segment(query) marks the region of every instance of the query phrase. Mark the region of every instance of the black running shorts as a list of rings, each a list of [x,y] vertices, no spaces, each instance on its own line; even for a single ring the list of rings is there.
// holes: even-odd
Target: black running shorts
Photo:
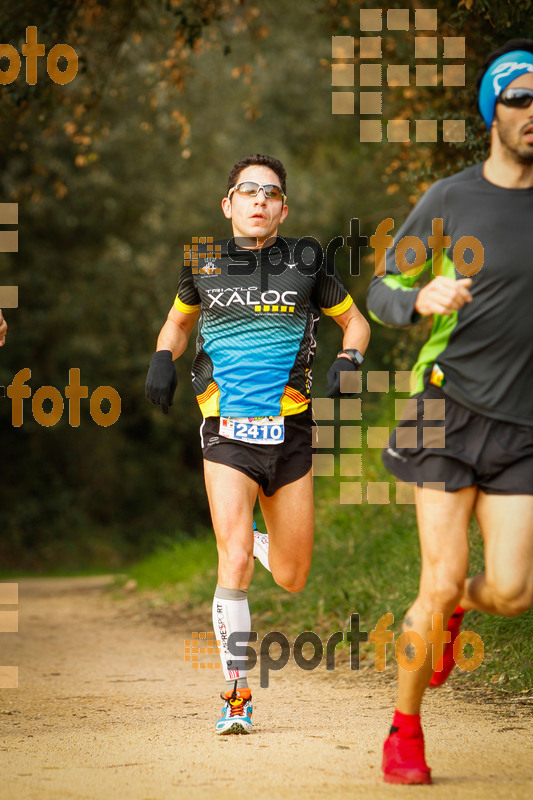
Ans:
[[[417,405],[412,404],[392,433],[388,445],[383,451],[383,463],[392,474],[404,481],[421,486],[434,483],[448,491],[456,491],[462,488],[475,485],[488,494],[533,495],[533,427],[498,420],[484,416],[463,406],[448,396],[438,387],[429,385],[425,390],[411,398]]]
[[[229,466],[247,475],[261,486],[265,495],[270,497],[280,488],[301,478],[312,468],[312,412],[309,408],[301,413],[285,417],[285,431],[284,442],[277,444],[263,445],[230,439],[219,434],[220,417],[206,417],[200,429],[204,459]]]

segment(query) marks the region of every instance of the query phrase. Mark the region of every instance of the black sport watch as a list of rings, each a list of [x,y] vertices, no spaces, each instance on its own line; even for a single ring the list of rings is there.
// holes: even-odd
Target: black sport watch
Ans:
[[[346,354],[350,359],[356,368],[358,368],[363,364],[364,358],[362,354],[356,349],[342,349],[337,355],[338,358],[342,354]]]

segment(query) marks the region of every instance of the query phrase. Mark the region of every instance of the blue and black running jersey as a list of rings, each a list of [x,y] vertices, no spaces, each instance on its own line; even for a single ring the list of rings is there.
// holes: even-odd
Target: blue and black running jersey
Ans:
[[[309,239],[283,239],[279,236],[273,245],[257,250],[247,250],[237,247],[233,239],[211,243],[201,239],[191,246],[190,256],[182,265],[175,307],[186,314],[200,310],[195,357],[192,368],[193,387],[203,416],[246,416],[253,417],[289,415],[305,411],[311,399],[312,364],[316,348],[316,333],[321,311],[335,317],[350,308],[353,301],[318,243]]]

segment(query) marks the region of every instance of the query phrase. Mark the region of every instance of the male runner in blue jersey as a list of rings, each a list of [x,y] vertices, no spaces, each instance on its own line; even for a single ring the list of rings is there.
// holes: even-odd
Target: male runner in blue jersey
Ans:
[[[216,733],[248,733],[251,729],[251,694],[245,674],[227,646],[230,633],[240,632],[239,642],[247,641],[251,626],[247,595],[254,567],[254,554],[272,572],[275,582],[290,592],[303,590],[310,567],[314,524],[311,463],[311,368],[316,346],[316,331],[321,311],[334,318],[343,330],[343,349],[328,373],[329,396],[339,395],[340,371],[358,369],[369,340],[369,327],[316,242],[278,238],[277,233],[287,214],[285,169],[277,159],[259,155],[244,158],[232,168],[221,208],[232,224],[233,240],[199,245],[181,271],[176,300],[160,333],[146,382],[146,395],[167,413],[177,381],[173,361],[183,353],[195,324],[199,318],[196,354],[192,368],[193,384],[204,419],[201,432],[206,487],[219,556],[218,580],[213,603],[213,623],[217,640],[221,641],[221,658],[226,684],[222,714],[216,725]],[[268,534],[252,533],[253,510],[258,495]]]
[[[434,613],[442,614],[452,637],[434,671],[429,644],[424,665],[411,672],[399,668],[398,700],[390,734],[384,745],[383,768],[387,783],[432,783],[426,761],[419,713],[425,689],[443,683],[454,665],[454,646],[465,610],[477,610],[512,617],[528,610],[533,602],[533,251],[533,40],[513,40],[489,56],[478,78],[479,108],[491,135],[489,159],[434,184],[425,194],[398,233],[393,247],[387,252],[385,275],[373,277],[367,296],[371,317],[387,324],[404,327],[433,314],[433,330],[415,365],[417,422],[402,419],[383,454],[384,464],[396,477],[414,484],[422,562],[419,594],[405,617],[404,629],[416,631],[427,643]],[[417,236],[433,250],[433,272],[439,272],[424,288],[414,288],[420,269],[410,275],[395,248],[405,235]],[[485,544],[485,572],[468,578],[468,527],[473,512],[477,518]],[[462,237],[474,237],[482,245],[482,266],[467,278],[468,268],[454,248]],[[440,219],[449,242],[436,245],[432,221]],[[444,408],[446,418],[435,420],[436,404]],[[444,441],[436,441],[434,429],[442,426]],[[427,484],[441,484],[438,488],[421,488]],[[431,257],[423,268],[431,268]]]

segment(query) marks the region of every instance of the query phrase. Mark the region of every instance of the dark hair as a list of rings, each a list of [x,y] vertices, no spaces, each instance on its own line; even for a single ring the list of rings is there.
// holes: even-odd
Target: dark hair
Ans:
[[[530,52],[533,54],[533,39],[514,39],[508,41],[498,49],[488,55],[483,65],[476,78],[476,90],[479,98],[479,93],[483,77],[492,64],[501,56],[509,52],[520,50]]]
[[[233,167],[228,178],[226,195],[230,190],[234,186],[241,171],[247,167],[256,165],[268,167],[278,176],[283,193],[286,194],[286,173],[285,169],[280,161],[272,157],[259,154],[255,154],[240,159]]]

